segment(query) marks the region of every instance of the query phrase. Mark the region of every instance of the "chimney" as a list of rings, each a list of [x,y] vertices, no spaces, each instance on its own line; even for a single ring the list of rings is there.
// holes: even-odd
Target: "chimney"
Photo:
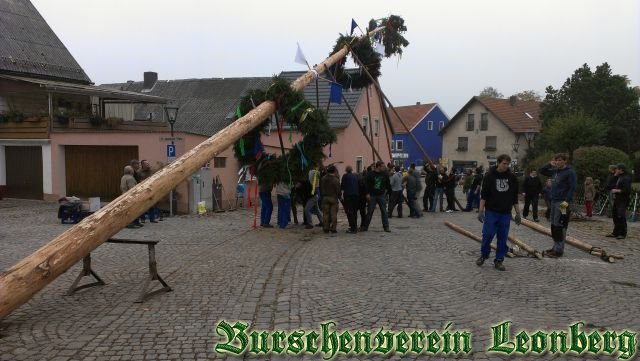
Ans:
[[[421,105],[421,103],[422,102],[418,101],[417,100],[416,105]]]
[[[158,79],[158,74],[155,72],[148,71],[150,72],[144,72],[144,89],[152,89],[155,83]]]
[[[509,102],[512,107],[513,106],[515,105],[518,99],[516,95],[512,95],[511,97],[510,95]]]

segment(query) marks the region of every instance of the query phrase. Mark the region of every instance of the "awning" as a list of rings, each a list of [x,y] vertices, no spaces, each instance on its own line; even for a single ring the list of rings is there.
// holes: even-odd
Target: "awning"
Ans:
[[[104,87],[71,83],[40,79],[1,74],[0,78],[37,84],[41,87],[52,93],[71,94],[75,94],[100,97],[104,100],[126,100],[131,102],[144,103],[167,104],[166,98],[129,91],[125,91]]]

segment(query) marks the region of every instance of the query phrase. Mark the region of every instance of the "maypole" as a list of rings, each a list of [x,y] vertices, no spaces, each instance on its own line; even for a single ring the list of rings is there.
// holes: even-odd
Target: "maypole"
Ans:
[[[217,155],[231,146],[254,128],[260,125],[277,110],[277,105],[274,101],[266,100],[222,130],[200,144],[132,189],[57,237],[10,268],[0,274],[0,320],[31,299],[34,295],[132,221],[162,198],[172,189]],[[340,62],[349,52],[349,47],[345,45],[322,62],[290,84],[293,91],[300,91],[326,69]],[[378,32],[385,31],[385,27],[379,27],[364,36],[368,37]]]

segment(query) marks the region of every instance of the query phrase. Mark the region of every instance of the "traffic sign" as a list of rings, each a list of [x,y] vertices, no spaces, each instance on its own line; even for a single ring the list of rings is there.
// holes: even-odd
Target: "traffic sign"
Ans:
[[[175,158],[176,156],[176,146],[173,144],[167,144],[166,153],[168,158],[172,157]]]

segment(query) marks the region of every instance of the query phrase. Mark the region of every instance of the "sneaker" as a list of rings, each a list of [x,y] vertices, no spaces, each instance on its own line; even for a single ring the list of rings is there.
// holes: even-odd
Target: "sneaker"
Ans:
[[[485,258],[481,256],[482,257],[480,257],[476,260],[476,264],[479,266],[482,266],[484,263],[486,258]]]
[[[345,232],[348,233],[354,234],[358,232],[357,231],[356,229],[349,229]]]
[[[558,254],[554,251],[551,249],[549,250],[547,250],[543,251],[543,257],[552,258],[558,258],[562,257],[562,254]]]
[[[612,233],[610,234],[608,234],[604,237],[613,238],[617,238],[618,236]]]
[[[389,228],[384,228],[384,232],[391,232]]]
[[[621,240],[626,238],[627,237],[623,235],[619,235],[615,237],[617,240]]]
[[[360,232],[364,232],[368,231],[368,227],[361,226],[359,230]]]
[[[311,229],[315,227],[314,226],[309,224],[308,224],[303,228],[307,229]]]
[[[273,228],[273,225],[269,224],[262,224],[261,227],[266,228]]]
[[[446,210],[446,213],[451,213],[454,211],[452,210],[448,209],[450,210]]]
[[[498,270],[503,271],[507,270],[506,269],[503,264],[503,261],[494,261],[494,267]]]

